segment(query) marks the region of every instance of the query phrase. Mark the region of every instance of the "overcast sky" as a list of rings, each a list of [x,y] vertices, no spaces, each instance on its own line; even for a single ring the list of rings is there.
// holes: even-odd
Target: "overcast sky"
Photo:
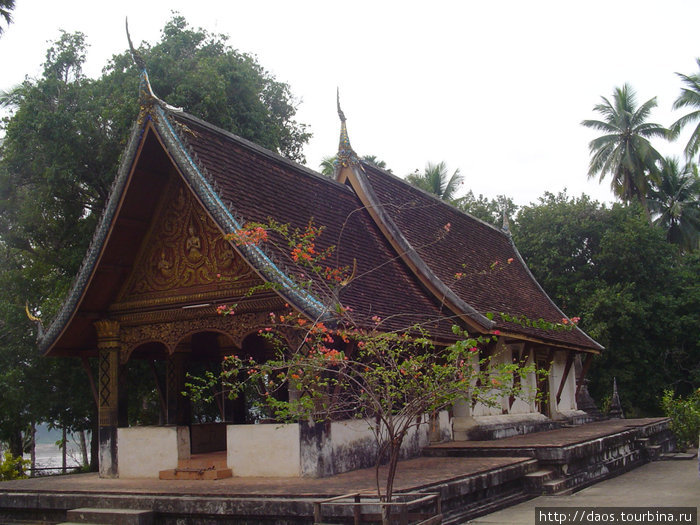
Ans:
[[[322,157],[336,152],[339,126],[335,106],[336,85],[341,88],[341,100],[353,146],[359,155],[377,155],[399,176],[424,167],[427,161],[445,161],[451,169],[459,168],[466,178],[462,194],[469,189],[491,198],[504,193],[523,205],[535,200],[545,192],[568,188],[570,194],[586,193],[600,200],[612,200],[608,184],[587,179],[588,143],[596,134],[580,125],[582,119],[597,118],[592,109],[602,95],[610,96],[614,87],[629,82],[637,92],[640,103],[656,95],[659,106],[650,119],[667,126],[682,114],[670,111],[681,87],[675,72],[694,73],[699,52],[700,1],[630,1],[406,1],[214,1],[146,0],[94,1],[16,0],[13,23],[0,38],[0,90],[6,91],[29,75],[38,76],[48,42],[57,38],[60,30],[85,32],[90,46],[85,73],[97,77],[111,55],[127,49],[123,19],[128,16],[133,41],[155,43],[172,10],[178,10],[191,25],[230,36],[231,46],[256,55],[263,66],[290,87],[300,101],[298,120],[307,124],[314,136],[305,149],[308,166],[316,170]],[[681,154],[683,143],[654,143],[664,154]]]

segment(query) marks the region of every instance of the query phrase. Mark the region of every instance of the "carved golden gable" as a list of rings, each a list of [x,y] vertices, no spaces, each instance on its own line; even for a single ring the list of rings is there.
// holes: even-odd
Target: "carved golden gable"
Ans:
[[[251,287],[258,285],[263,282],[236,252],[181,180],[173,178],[164,191],[150,227],[137,256],[133,269],[120,292],[117,301],[110,309],[118,312],[177,304],[239,297],[243,297]]]

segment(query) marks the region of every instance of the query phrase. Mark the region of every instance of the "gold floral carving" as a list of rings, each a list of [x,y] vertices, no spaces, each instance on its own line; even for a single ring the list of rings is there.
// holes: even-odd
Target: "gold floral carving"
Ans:
[[[165,189],[151,226],[137,257],[133,271],[125,283],[112,310],[125,310],[187,301],[186,297],[194,295],[205,297],[211,295],[218,297],[241,295],[252,286],[261,282],[259,278],[223,237],[220,230],[181,181],[174,177]]]
[[[256,312],[224,316],[219,315],[174,321],[122,327],[121,334],[122,351],[121,356],[122,364],[128,360],[135,348],[145,343],[155,342],[163,344],[167,349],[169,354],[173,354],[179,343],[188,336],[200,332],[220,332],[230,337],[234,346],[240,348],[246,336],[255,333],[269,325],[269,312]],[[282,334],[288,340],[292,334]]]

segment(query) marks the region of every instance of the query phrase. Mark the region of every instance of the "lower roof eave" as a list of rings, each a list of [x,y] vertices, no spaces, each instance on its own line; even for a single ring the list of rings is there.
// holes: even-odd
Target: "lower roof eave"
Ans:
[[[598,349],[588,347],[584,347],[551,340],[544,339],[513,332],[505,331],[501,330],[499,335],[504,338],[518,341],[535,343],[563,350],[567,350],[598,355],[605,349],[602,346]]]

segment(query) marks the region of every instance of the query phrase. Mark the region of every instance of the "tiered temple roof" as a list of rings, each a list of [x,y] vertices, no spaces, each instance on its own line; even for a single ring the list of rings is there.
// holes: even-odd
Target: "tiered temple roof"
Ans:
[[[265,221],[269,219],[303,229],[311,220],[325,229],[318,241],[320,248],[335,246],[333,265],[356,266],[354,279],[339,293],[341,302],[352,309],[361,325],[375,316],[382,318],[385,330],[397,330],[421,323],[437,341],[453,341],[452,324],[458,322],[472,332],[489,333],[499,329],[507,338],[596,353],[603,348],[576,327],[572,330],[544,330],[502,320],[500,314],[558,323],[565,317],[531,275],[508,233],[462,212],[385,171],[357,160],[348,142],[336,170],[337,181],[324,176],[154,99],[142,112],[136,124],[93,242],[62,311],[39,343],[48,355],[74,355],[94,345],[91,321],[106,316],[137,259],[138,247],[144,240],[158,198],[169,175],[179,177],[223,234],[236,232],[248,221]],[[308,290],[297,287],[288,264],[288,254],[271,247],[234,247],[261,279],[276,283],[278,296],[311,319],[332,316],[334,306],[320,284]]]

